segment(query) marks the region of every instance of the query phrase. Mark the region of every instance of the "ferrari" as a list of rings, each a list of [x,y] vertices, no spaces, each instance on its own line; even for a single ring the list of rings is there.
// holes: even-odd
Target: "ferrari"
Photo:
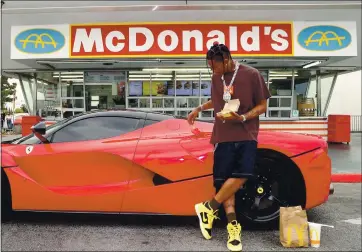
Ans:
[[[210,199],[214,195],[213,178],[213,146],[209,143],[214,123],[198,120],[191,128],[186,119],[165,114],[142,111],[118,110],[120,111],[98,111],[88,112],[64,119],[47,127],[44,120],[33,126],[31,134],[1,144],[1,168],[2,218],[10,220],[15,212],[103,213],[190,216],[195,216],[194,204]],[[236,193],[236,204],[237,214],[243,221],[263,225],[278,221],[280,206],[301,206],[305,209],[310,209],[325,203],[333,192],[331,181],[331,161],[328,155],[328,146],[325,140],[317,136],[278,132],[260,131],[258,141],[258,152],[255,167],[255,175]]]

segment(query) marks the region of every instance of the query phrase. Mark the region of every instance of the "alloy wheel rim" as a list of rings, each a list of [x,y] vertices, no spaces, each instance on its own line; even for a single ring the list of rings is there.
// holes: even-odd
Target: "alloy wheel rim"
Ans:
[[[277,169],[276,163],[273,159],[264,159],[255,165],[255,176],[247,181],[240,193],[239,200],[241,197],[240,204],[241,204],[240,209],[241,214],[248,219],[257,222],[268,222],[279,217],[280,207],[288,204],[282,192],[284,187],[281,169]]]

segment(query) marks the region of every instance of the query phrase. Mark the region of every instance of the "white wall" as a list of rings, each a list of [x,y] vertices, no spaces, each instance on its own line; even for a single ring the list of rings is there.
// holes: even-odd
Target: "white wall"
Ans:
[[[357,115],[361,115],[361,101],[362,103],[361,96],[361,77],[362,71],[356,71],[350,73],[342,74],[338,76],[334,89],[327,112],[327,114],[336,114]]]
[[[361,71],[357,71],[338,75],[332,95],[328,108],[325,115],[331,114],[361,115],[361,114]],[[321,78],[321,93],[322,113],[324,111],[328,97],[331,86],[332,86],[333,76]],[[307,97],[315,99],[315,106],[317,109],[316,87],[316,83],[315,79],[310,82]]]

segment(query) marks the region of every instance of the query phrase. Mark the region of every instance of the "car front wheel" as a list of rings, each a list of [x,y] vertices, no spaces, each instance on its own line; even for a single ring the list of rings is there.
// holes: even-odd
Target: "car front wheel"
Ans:
[[[267,227],[267,226],[274,227],[279,223],[279,219],[280,207],[285,206],[291,206],[300,205],[304,207],[305,196],[304,181],[298,167],[288,158],[273,152],[260,152],[256,160],[254,177],[248,180],[240,191],[236,195],[236,208],[243,222],[248,225]]]

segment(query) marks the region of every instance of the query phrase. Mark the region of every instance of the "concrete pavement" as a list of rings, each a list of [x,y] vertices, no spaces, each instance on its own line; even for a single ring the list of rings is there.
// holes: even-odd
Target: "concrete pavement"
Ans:
[[[351,136],[351,140],[350,144],[335,144],[329,143],[329,154],[332,160],[333,173],[362,173],[361,168],[362,161],[361,159],[362,151],[361,147],[362,143],[362,133],[352,133]]]
[[[227,234],[224,224],[219,221],[215,229],[213,239],[207,241],[203,239],[198,227],[196,217],[160,217],[123,216],[115,215],[111,216],[77,215],[29,214],[9,223],[2,224],[2,251],[9,251],[70,251],[167,251],[227,251],[226,244]],[[326,224],[335,225],[335,229],[323,228],[321,239],[321,246],[320,251],[361,251],[361,184],[336,184],[335,193],[326,204],[309,211],[308,216],[309,221]],[[301,249],[285,249],[279,244],[279,230],[249,230],[243,230],[243,251],[268,251],[275,250],[302,251],[315,250],[311,248]]]

